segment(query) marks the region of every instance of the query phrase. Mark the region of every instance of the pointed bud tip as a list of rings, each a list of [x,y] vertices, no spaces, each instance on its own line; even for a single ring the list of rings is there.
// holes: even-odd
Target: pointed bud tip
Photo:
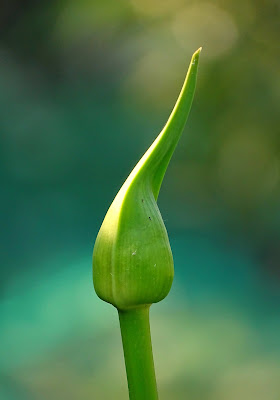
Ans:
[[[192,57],[193,61],[195,59],[198,59],[201,51],[202,49],[202,47],[199,48],[199,49],[195,51]]]
[[[191,66],[194,66],[198,64],[198,62],[201,50],[202,50],[202,47],[201,47],[197,50],[195,50],[197,51],[193,53],[191,61]]]

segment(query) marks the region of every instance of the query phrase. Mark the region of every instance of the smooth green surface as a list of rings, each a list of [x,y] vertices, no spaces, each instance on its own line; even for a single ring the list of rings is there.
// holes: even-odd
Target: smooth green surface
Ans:
[[[116,196],[105,217],[96,240],[93,253],[93,281],[96,292],[100,298],[114,305],[119,309],[128,309],[136,306],[155,303],[165,298],[170,290],[174,274],[172,254],[166,229],[156,202],[163,177],[175,148],[182,133],[192,104],[195,88],[199,56],[201,48],[193,54],[183,86],[173,110],[165,126],[162,131],[132,171]]]
[[[185,125],[193,100],[195,89],[200,48],[193,54],[183,86],[173,110],[163,130],[135,167],[121,188],[106,215],[97,237],[93,253],[93,281],[96,292],[100,298],[114,305],[119,311],[120,320],[130,400],[157,400],[156,383],[152,354],[148,314],[149,306],[165,298],[170,290],[174,274],[172,254],[165,226],[156,202],[162,181],[171,157]]]
[[[158,398],[155,374],[151,340],[149,318],[149,306],[126,311],[119,311],[119,316],[123,346],[126,368],[130,400],[157,400]]]

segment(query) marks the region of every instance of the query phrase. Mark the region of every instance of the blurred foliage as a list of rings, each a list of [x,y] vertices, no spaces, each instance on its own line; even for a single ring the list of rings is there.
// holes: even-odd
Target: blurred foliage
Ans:
[[[162,304],[153,307],[152,330],[161,399],[220,400],[278,400],[280,396],[280,322],[279,309],[280,245],[279,173],[280,169],[279,109],[280,77],[279,19],[280,5],[276,0],[213,1],[189,0],[52,1],[44,2],[11,0],[3,3],[0,19],[0,98],[1,102],[0,119],[1,232],[0,341],[0,398],[5,400],[62,399],[92,398],[104,400],[126,398],[126,386],[117,317],[114,309],[95,298],[91,283],[91,253],[94,240],[108,206],[128,173],[163,126],[181,86],[190,55],[198,46],[203,46],[196,97],[186,130],[168,172],[158,201],[169,232],[175,259],[176,277],[171,296]]]

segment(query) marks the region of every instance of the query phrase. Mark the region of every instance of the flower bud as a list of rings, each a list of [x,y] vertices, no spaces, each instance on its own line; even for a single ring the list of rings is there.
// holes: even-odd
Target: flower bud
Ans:
[[[174,274],[173,259],[166,229],[156,202],[164,175],[172,155],[185,125],[191,106],[195,89],[198,60],[201,48],[193,55],[184,84],[174,108],[165,126],[162,131],[132,171],[116,196],[105,217],[97,237],[93,253],[93,281],[97,295],[103,300],[112,304],[119,309],[123,310],[157,302],[166,297],[170,290]]]

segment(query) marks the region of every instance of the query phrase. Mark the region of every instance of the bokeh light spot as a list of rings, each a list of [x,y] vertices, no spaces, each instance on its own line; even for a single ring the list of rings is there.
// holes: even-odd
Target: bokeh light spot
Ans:
[[[194,48],[203,46],[204,52],[203,56],[206,58],[211,59],[219,57],[231,49],[235,44],[238,38],[238,29],[232,15],[217,6],[210,3],[202,3],[189,6],[179,12],[175,17],[172,24],[172,30],[177,40],[183,48],[189,51]]]

